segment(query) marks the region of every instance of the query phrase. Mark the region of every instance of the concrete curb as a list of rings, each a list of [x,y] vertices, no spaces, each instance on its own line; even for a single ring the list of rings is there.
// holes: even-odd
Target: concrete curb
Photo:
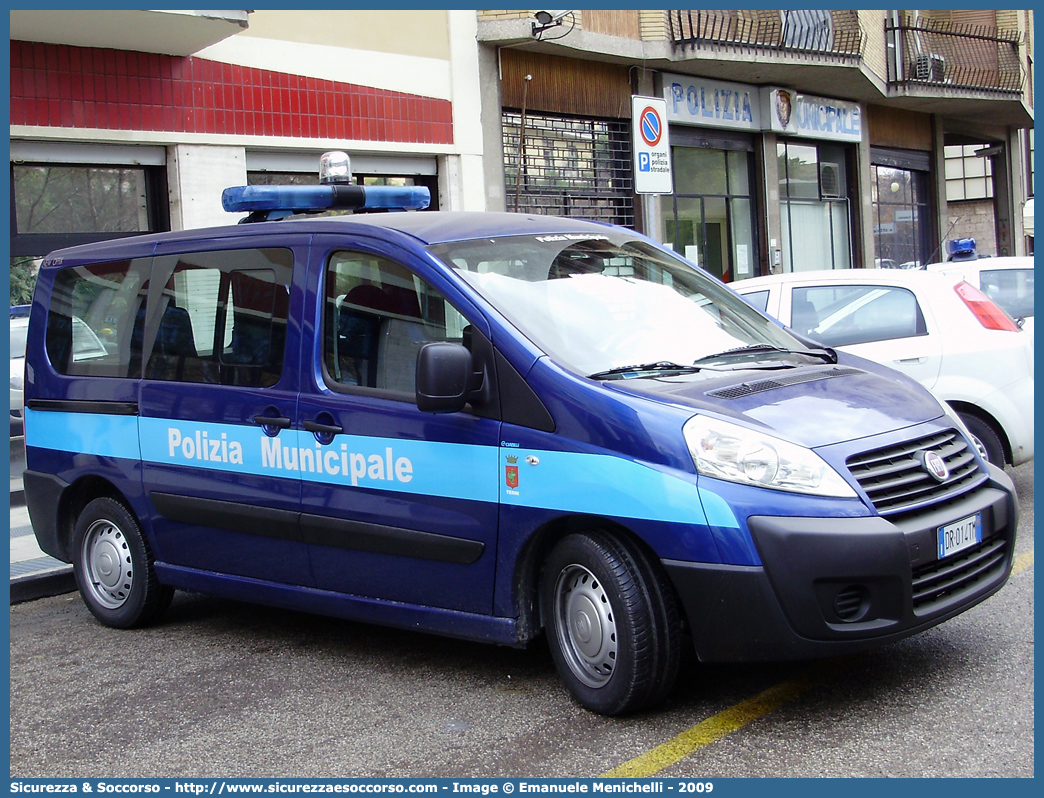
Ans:
[[[10,584],[10,603],[13,604],[77,591],[72,565],[62,567],[38,573],[22,575],[11,579]]]

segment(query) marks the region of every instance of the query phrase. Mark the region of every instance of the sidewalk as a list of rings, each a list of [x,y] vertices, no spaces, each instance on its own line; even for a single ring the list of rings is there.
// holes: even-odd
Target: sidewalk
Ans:
[[[76,587],[71,566],[44,554],[38,547],[25,503],[20,476],[23,464],[13,455],[10,463],[12,471],[10,496],[11,552],[10,603],[15,603],[58,594],[75,591]]]

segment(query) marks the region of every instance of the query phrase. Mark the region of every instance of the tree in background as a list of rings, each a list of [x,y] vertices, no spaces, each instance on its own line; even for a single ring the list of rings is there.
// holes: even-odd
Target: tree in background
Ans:
[[[12,306],[30,303],[35,285],[37,269],[37,259],[32,257],[12,257],[11,262],[10,287],[10,302]]]

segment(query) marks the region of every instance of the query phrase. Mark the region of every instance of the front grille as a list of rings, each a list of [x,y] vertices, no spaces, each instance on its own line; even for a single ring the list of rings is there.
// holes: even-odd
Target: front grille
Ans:
[[[973,488],[987,478],[980,469],[972,451],[959,433],[951,429],[929,436],[853,456],[846,461],[848,468],[870,499],[878,513],[884,516],[897,514],[916,508],[951,499]],[[917,454],[932,450],[943,458],[950,472],[946,480],[939,482],[923,468]]]
[[[938,601],[950,595],[995,577],[1003,567],[1006,558],[1009,543],[1005,537],[994,536],[959,554],[924,565],[914,570],[912,586],[913,594],[913,605],[915,610]]]
[[[708,396],[727,399],[735,399],[786,386],[863,373],[858,369],[843,367],[835,367],[829,369],[813,371],[803,371],[784,376],[743,383],[707,392]]]

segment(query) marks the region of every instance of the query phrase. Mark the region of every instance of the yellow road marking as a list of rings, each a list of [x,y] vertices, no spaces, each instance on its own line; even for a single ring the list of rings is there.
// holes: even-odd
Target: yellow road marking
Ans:
[[[641,778],[653,776],[691,754],[766,715],[797,697],[818,682],[823,670],[816,667],[774,686],[719,713],[699,723],[666,742],[602,774],[601,778]],[[1033,566],[1034,553],[1032,549],[1015,557],[1012,570],[1012,577]]]
[[[602,778],[640,778],[652,776],[677,762],[701,748],[714,742],[765,715],[797,697],[818,682],[820,674],[816,668],[778,684],[711,717],[683,732],[671,740],[601,775]]]
[[[1029,551],[1023,553],[1015,558],[1012,570],[1012,576],[1017,575],[1028,568],[1033,566],[1034,558],[1034,550],[1030,549]]]

